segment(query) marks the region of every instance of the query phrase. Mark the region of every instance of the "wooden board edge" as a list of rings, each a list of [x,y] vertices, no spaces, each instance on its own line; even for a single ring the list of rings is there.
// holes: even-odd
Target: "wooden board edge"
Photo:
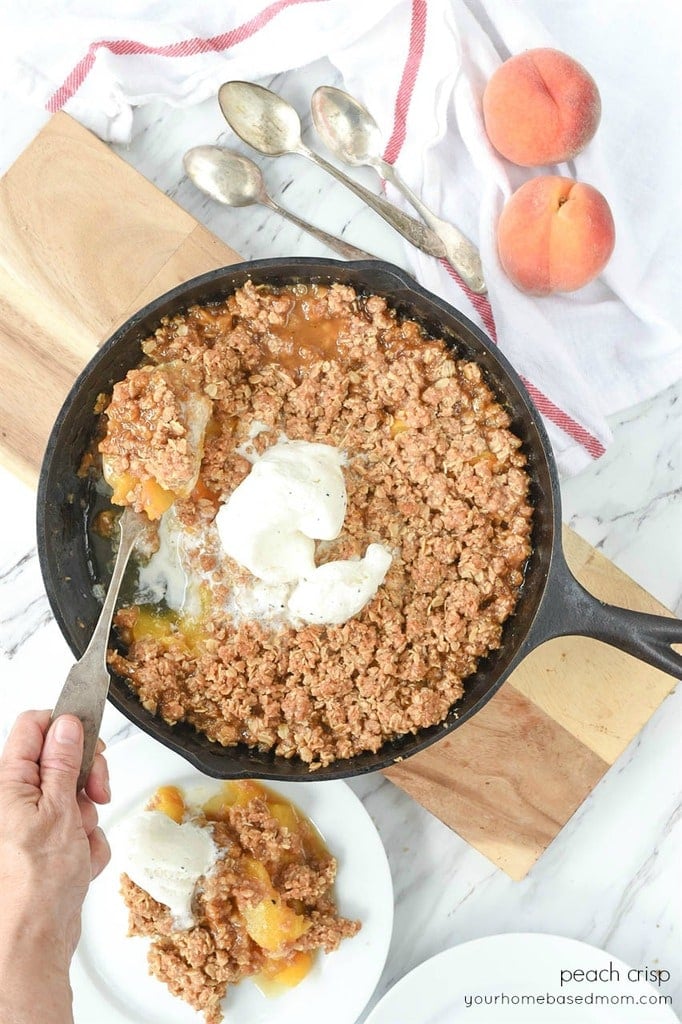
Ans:
[[[405,791],[512,878],[523,878],[608,770],[609,765],[531,701],[508,686],[503,688],[472,718],[422,752],[383,771],[384,776]]]

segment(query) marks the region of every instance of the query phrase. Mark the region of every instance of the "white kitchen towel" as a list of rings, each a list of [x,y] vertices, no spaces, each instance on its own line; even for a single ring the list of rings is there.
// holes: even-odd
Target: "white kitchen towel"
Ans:
[[[457,225],[480,246],[490,296],[473,296],[447,266],[406,245],[406,261],[420,282],[480,323],[517,368],[545,420],[561,470],[572,474],[602,454],[611,439],[606,416],[656,393],[680,375],[679,298],[679,130],[674,99],[680,92],[676,27],[680,20],[673,0],[607,0],[549,4],[546,0],[355,0],[195,0],[119,0],[114,12],[100,0],[26,0],[6,8],[2,32],[4,89],[53,112],[63,108],[106,140],[127,141],[134,129],[133,109],[156,99],[181,107],[206,100],[228,78],[260,80],[328,56],[342,74],[346,88],[369,108],[385,132],[386,156],[433,209]],[[613,210],[617,234],[616,251],[601,278],[575,294],[536,298],[520,294],[503,274],[496,254],[495,227],[505,199],[526,179],[536,173],[561,173],[592,184],[605,194]],[[595,138],[571,165],[530,171],[506,163],[491,147],[483,130],[481,99],[486,82],[503,58],[534,46],[556,46],[581,60],[596,79],[602,95],[602,121]],[[388,186],[389,197],[408,209],[404,201]]]

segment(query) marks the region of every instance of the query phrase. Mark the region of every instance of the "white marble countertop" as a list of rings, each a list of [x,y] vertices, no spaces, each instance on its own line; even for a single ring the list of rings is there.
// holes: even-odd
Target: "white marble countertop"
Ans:
[[[668,698],[523,882],[514,882],[379,774],[351,782],[375,821],[389,855],[396,897],[395,927],[387,964],[370,1006],[404,974],[431,955],[466,940],[502,932],[544,932],[585,940],[638,967],[657,966],[670,970],[673,978],[663,990],[682,1006],[680,961],[679,814],[680,778],[679,763],[680,693]],[[673,385],[655,398],[611,418],[615,441],[605,457],[575,478],[562,482],[565,521],[672,610],[682,613],[680,506],[682,416],[681,387]],[[72,658],[50,613],[40,577],[34,541],[34,493],[0,470],[3,499],[0,550],[1,741],[16,713],[23,708],[52,706]],[[263,208],[225,210],[199,194],[182,174],[181,153],[192,145],[227,141],[226,128],[214,102],[184,111],[152,106],[136,111],[134,141],[117,152],[248,259],[280,255],[330,255],[317,243]],[[261,162],[270,191],[294,211],[393,262],[404,262],[402,242],[353,196],[303,160],[293,157]],[[0,170],[4,170],[45,121],[44,115],[15,108],[3,139]],[[301,76],[273,79],[274,89],[285,88],[290,98],[309,96],[313,86],[325,79],[325,68],[314,67]],[[103,724],[103,737],[112,744],[134,728],[109,706]],[[375,188],[371,172],[358,172],[358,178]],[[331,66],[325,80],[335,83]]]

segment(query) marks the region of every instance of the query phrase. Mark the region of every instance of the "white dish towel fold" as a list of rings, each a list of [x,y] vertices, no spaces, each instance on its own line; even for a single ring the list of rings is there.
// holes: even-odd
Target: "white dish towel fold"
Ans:
[[[118,0],[114,17],[101,0],[26,0],[6,7],[3,41],[5,89],[52,112],[62,108],[106,140],[128,141],[133,128],[133,108],[157,99],[182,107],[208,99],[229,78],[256,80],[328,57],[341,71],[347,90],[365,103],[386,133],[386,156],[433,209],[457,225],[480,246],[489,292],[488,300],[470,295],[446,266],[406,246],[406,261],[420,282],[467,314],[493,336],[527,384],[544,417],[562,472],[575,473],[604,452],[611,438],[605,417],[659,391],[680,376],[680,339],[675,323],[679,306],[679,131],[675,99],[680,93],[675,6],[668,0],[612,0],[551,3],[546,0],[276,0]],[[503,274],[496,255],[495,226],[504,200],[533,173],[561,173],[590,183],[604,193],[612,207],[617,229],[616,251],[603,276],[579,292],[540,299],[521,295]],[[594,140],[572,165],[531,171],[514,167],[495,155],[482,128],[481,99],[486,81],[505,56],[536,46],[554,46],[572,54],[594,75],[602,94],[602,122]],[[389,197],[409,209],[389,185]]]

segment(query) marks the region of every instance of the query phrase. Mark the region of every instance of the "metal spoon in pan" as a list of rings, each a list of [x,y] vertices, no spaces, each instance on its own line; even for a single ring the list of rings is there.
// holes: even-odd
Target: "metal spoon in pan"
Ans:
[[[287,102],[271,91],[254,83],[239,81],[231,81],[221,85],[218,96],[221,109],[229,125],[242,140],[261,153],[272,156],[296,154],[306,157],[327,171],[345,185],[414,245],[431,255],[441,257],[445,256],[445,245],[431,229],[404,213],[391,203],[366,189],[304,145],[301,139],[301,122],[296,110]]]
[[[74,714],[81,720],[84,732],[84,744],[81,767],[77,785],[78,792],[84,787],[94,759],[99,732],[110,683],[110,676],[106,661],[106,656],[113,615],[125,568],[135,545],[145,531],[149,529],[149,520],[143,515],[138,515],[126,507],[119,521],[120,533],[119,545],[106,597],[86,651],[70,670],[59,696],[52,715],[52,720],[63,714]]]
[[[402,192],[426,222],[442,240],[446,249],[446,258],[473,292],[483,294],[486,290],[479,253],[474,245],[456,227],[436,216],[406,184],[392,165],[382,159],[383,146],[379,127],[367,109],[350,95],[334,87],[324,86],[317,88],[310,103],[314,126],[326,147],[339,159],[352,166],[370,166]]]
[[[185,171],[196,187],[218,201],[233,207],[242,207],[254,204],[260,204],[280,214],[345,258],[351,260],[377,259],[379,258],[315,227],[279,205],[267,193],[260,169],[255,163],[247,158],[217,146],[206,145],[187,150],[183,159]]]

